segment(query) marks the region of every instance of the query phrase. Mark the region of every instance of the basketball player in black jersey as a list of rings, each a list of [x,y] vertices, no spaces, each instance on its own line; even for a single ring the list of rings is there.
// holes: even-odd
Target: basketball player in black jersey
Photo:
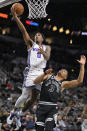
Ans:
[[[35,84],[43,82],[40,95],[40,99],[37,110],[36,117],[37,118],[36,123],[36,127],[37,131],[44,131],[45,128],[45,131],[53,131],[54,125],[56,124],[55,122],[58,110],[58,101],[61,95],[61,92],[66,89],[76,87],[83,82],[84,74],[84,70],[86,61],[86,57],[82,55],[79,61],[78,59],[78,63],[79,62],[81,67],[80,68],[80,72],[78,78],[78,79],[70,81],[66,81],[68,74],[67,70],[63,69],[62,69],[58,72],[56,76],[54,76],[51,72],[53,71],[50,69],[45,72],[45,74],[41,75],[42,76],[36,78],[34,82]]]

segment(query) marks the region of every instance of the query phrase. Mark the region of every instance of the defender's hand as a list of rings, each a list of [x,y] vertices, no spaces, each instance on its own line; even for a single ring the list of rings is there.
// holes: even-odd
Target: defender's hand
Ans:
[[[80,64],[85,65],[86,61],[86,57],[83,55],[81,55],[80,60],[77,60]]]
[[[53,73],[53,69],[49,69],[45,71],[45,74],[52,74]]]

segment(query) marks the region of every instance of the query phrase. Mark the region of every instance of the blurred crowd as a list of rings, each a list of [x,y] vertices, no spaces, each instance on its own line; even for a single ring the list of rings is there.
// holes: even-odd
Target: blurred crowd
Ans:
[[[59,103],[58,102],[59,106],[57,121],[57,125],[55,129],[54,127],[54,131],[80,131],[82,122],[84,117],[86,120],[87,118],[86,116],[87,114],[85,115],[83,115],[83,109],[87,102],[87,94],[86,96],[87,88],[85,87],[78,87],[75,89],[70,89],[66,91],[63,92],[65,93],[62,93]],[[16,127],[16,119],[14,119],[14,123],[12,125],[8,125],[6,121],[6,119],[10,112],[10,110],[12,110],[15,103],[17,99],[20,95],[21,94],[21,90],[19,88],[15,88],[11,87],[11,86],[9,82],[9,86],[2,85],[0,88],[0,131],[13,131]],[[22,127],[21,127],[20,131],[31,131],[29,130],[35,131],[35,114],[37,106],[37,103],[34,103],[34,104],[31,109],[30,109],[21,116]],[[21,106],[21,109],[24,105],[24,102]],[[82,114],[83,116],[82,118]]]
[[[9,115],[11,110],[12,110],[15,103],[17,99],[20,95],[21,94],[23,77],[23,72],[25,65],[26,65],[25,60],[21,59],[22,60],[18,59],[18,60],[19,61],[15,60],[11,62],[10,61],[10,65],[8,65],[5,63],[1,62],[0,65],[1,69],[0,67],[0,131],[12,131],[16,130],[17,125],[16,124],[16,118],[14,118],[14,121],[12,125],[8,125],[6,121],[6,120]],[[87,105],[86,107],[87,101],[87,87],[82,85],[79,87],[75,87],[77,88],[65,90],[62,94],[58,104],[59,107],[57,119],[57,124],[55,129],[54,127],[54,131],[79,131],[81,130],[81,126],[85,118],[86,120],[87,118],[87,113],[86,115]],[[22,126],[20,130],[21,131],[35,131],[35,115],[37,107],[37,101],[32,107],[32,108],[27,110],[21,117]],[[21,108],[24,107],[24,102],[21,106]]]

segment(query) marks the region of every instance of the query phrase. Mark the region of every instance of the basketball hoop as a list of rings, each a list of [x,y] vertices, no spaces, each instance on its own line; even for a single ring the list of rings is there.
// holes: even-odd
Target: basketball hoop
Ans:
[[[40,18],[45,18],[47,16],[46,9],[47,4],[48,6],[49,0],[24,0],[27,2],[29,10],[29,14],[28,18],[31,19],[37,18],[35,19]],[[21,0],[0,0],[0,8],[1,8],[14,3],[16,2],[23,1]]]
[[[37,18],[35,19],[40,18],[45,18],[47,15],[46,11],[46,7],[49,2],[49,0],[24,0],[27,2],[29,10],[29,14],[28,18],[31,19]]]

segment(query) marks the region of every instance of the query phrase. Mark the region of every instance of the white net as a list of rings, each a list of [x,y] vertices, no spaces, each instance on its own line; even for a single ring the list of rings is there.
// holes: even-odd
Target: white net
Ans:
[[[28,3],[29,13],[28,19],[29,18],[30,19],[32,19],[37,18],[35,19],[40,18],[45,18],[47,15],[46,11],[46,7],[49,2],[49,0],[24,0]]]

